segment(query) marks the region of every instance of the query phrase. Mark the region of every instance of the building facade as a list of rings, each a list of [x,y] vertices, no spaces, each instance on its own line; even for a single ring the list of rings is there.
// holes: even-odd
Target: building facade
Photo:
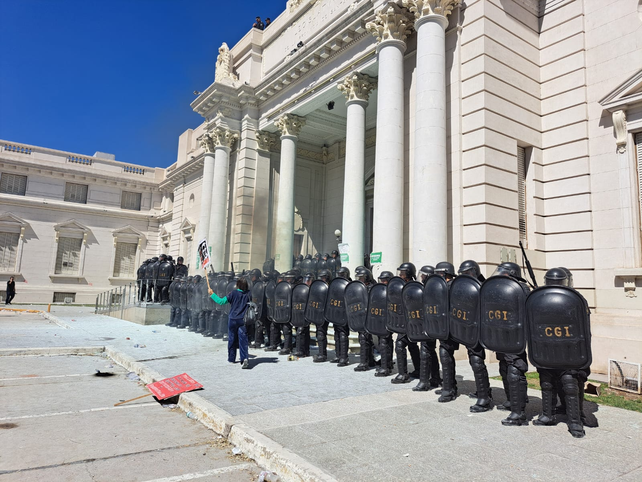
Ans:
[[[465,259],[476,259],[488,276],[502,259],[523,263],[518,243],[522,241],[540,283],[547,267],[564,266],[573,271],[575,285],[592,306],[595,367],[604,371],[608,357],[638,361],[642,346],[642,250],[641,246],[642,112],[642,11],[639,0],[600,2],[589,0],[289,0],[285,11],[264,31],[253,29],[230,49],[225,43],[218,51],[215,80],[191,105],[204,118],[202,124],[180,135],[177,162],[165,170],[131,166],[144,174],[124,171],[126,166],[94,156],[90,165],[65,162],[56,170],[31,167],[28,156],[49,150],[13,145],[15,149],[32,149],[31,155],[5,149],[0,160],[3,177],[28,170],[26,196],[2,193],[1,222],[19,235],[14,271],[30,281],[26,292],[50,294],[56,283],[68,290],[72,281],[87,298],[123,280],[114,275],[124,252],[143,259],[163,251],[196,264],[195,241],[207,237],[216,269],[260,267],[267,258],[274,257],[278,271],[289,269],[293,255],[332,251],[341,241],[351,269],[361,264],[368,253],[382,253],[373,271],[392,270],[408,259],[418,266],[449,260],[456,266]],[[77,252],[78,240],[62,250],[59,239],[81,239],[82,277],[58,277],[58,253]],[[29,249],[48,243],[48,265],[43,276],[30,274]],[[68,184],[88,184],[86,205],[67,200]],[[140,193],[141,211],[121,208],[131,202],[128,193]],[[43,232],[30,240],[25,233],[41,224]],[[86,264],[93,247],[98,264]],[[113,181],[109,169],[122,169]]]

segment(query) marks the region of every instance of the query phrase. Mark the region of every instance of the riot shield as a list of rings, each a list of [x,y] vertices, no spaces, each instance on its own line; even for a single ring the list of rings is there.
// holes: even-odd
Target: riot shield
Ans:
[[[276,285],[274,297],[275,302],[274,311],[274,321],[277,323],[289,323],[291,319],[292,295],[292,287],[287,281],[282,281]]]
[[[304,259],[301,263],[300,267],[302,275],[305,275],[309,273],[315,274],[315,267],[312,265],[314,264],[312,259]]]
[[[220,276],[216,278],[215,284],[212,288],[216,295],[220,298],[226,297],[226,289],[228,281],[228,278],[224,276]],[[215,311],[220,313],[223,312],[223,307],[216,302]]]
[[[276,283],[274,280],[270,280],[265,287],[265,293],[267,312],[267,316],[269,321],[274,321],[274,311],[275,301],[274,297],[276,288]]]
[[[159,265],[158,274],[158,278],[157,282],[160,286],[164,286],[168,284],[173,276],[174,272],[174,267],[169,261],[165,261]]]
[[[481,283],[475,278],[468,275],[460,275],[452,281],[450,288],[449,301],[449,326],[451,338],[469,348],[475,347],[479,342],[480,310],[480,293]]]
[[[402,302],[404,310],[406,322],[406,332],[410,341],[416,342],[427,341],[430,339],[424,332],[424,326],[423,315],[424,311],[423,300],[423,284],[417,281],[411,281],[406,284],[402,291]]]
[[[305,314],[310,288],[305,284],[302,283],[295,286],[292,290],[292,298],[291,323],[294,328],[301,328],[309,326],[310,322],[305,319]]]
[[[480,293],[480,341],[485,348],[497,352],[508,354],[521,354],[525,349],[526,341],[525,314],[526,286],[507,276],[493,276],[483,283]]]
[[[232,279],[230,280],[229,280],[226,286],[225,292],[225,296],[230,293],[236,289],[236,280]],[[230,303],[226,303],[223,307],[223,312],[227,315],[229,315],[231,308],[231,307]]]
[[[371,289],[369,294],[368,311],[365,323],[365,328],[368,333],[378,336],[386,336],[390,334],[389,330],[387,328],[387,286],[381,283],[376,283]]]
[[[360,281],[356,280],[351,282],[346,286],[345,293],[345,300],[347,312],[348,323],[350,330],[357,332],[365,332],[365,323],[368,311],[368,288]]]
[[[264,301],[265,287],[265,283],[262,281],[258,281],[254,283],[251,292],[251,296],[252,302],[254,302],[257,308],[257,318],[261,319]]]
[[[557,369],[578,370],[587,368],[592,363],[590,321],[590,315],[584,299],[578,292],[571,288],[560,286],[545,286],[537,289],[528,295],[526,302],[526,316],[528,339],[528,355],[531,362],[536,368],[545,369]]]
[[[428,277],[425,284],[423,292],[424,316],[424,332],[431,338],[443,340],[447,340],[450,336],[448,317],[448,302],[449,288],[447,282],[439,275],[433,274]]]
[[[334,278],[335,275],[336,277],[336,272],[338,267],[335,258],[330,257],[327,261],[326,264],[326,268],[330,270]]]
[[[306,320],[317,325],[323,325],[325,322],[324,314],[326,301],[327,300],[328,286],[323,280],[315,280],[310,287],[305,315]]]
[[[349,282],[342,278],[336,278],[329,285],[324,315],[326,320],[338,326],[347,326],[347,315],[345,305],[345,288]]]
[[[406,333],[406,323],[402,298],[402,292],[405,285],[405,281],[399,277],[394,277],[388,282],[387,297],[387,308],[388,312],[387,317],[387,326],[388,330],[395,333],[404,334]]]

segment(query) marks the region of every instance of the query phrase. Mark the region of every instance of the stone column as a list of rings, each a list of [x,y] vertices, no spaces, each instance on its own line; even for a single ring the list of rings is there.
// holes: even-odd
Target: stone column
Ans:
[[[418,266],[429,264],[434,265],[441,261],[448,260],[448,243],[447,239],[448,225],[448,171],[447,154],[445,30],[448,24],[447,17],[455,6],[459,5],[460,0],[403,0],[403,4],[415,15],[415,28],[417,32],[417,56],[414,140],[414,162],[411,180],[413,189],[410,204],[412,227],[411,259]]]
[[[365,124],[366,110],[370,93],[375,89],[377,84],[375,79],[360,73],[349,74],[337,87],[346,95],[347,115],[346,148],[345,162],[342,237],[343,242],[349,245],[349,260],[345,265],[353,272],[356,267],[363,264],[364,244],[365,211]]]
[[[301,129],[305,124],[305,118],[290,114],[285,114],[276,120],[275,124],[281,133],[281,151],[279,187],[276,228],[275,265],[275,269],[281,273],[292,269],[294,225],[294,206],[296,155],[297,140]]]
[[[211,245],[211,241],[208,237],[209,233],[213,189],[212,191],[215,161],[214,146],[213,140],[209,133],[205,133],[200,141],[201,146],[205,151],[204,157],[203,172],[201,194],[201,202],[199,220],[197,228],[198,229],[197,242],[199,242],[204,238],[208,238],[208,246]]]
[[[375,276],[382,270],[395,271],[403,259],[404,157],[404,55],[406,48],[405,40],[410,31],[410,20],[407,12],[394,3],[389,3],[376,13],[376,19],[366,25],[367,30],[377,38],[378,44],[377,49],[379,73],[378,79],[377,134],[375,153],[374,219],[373,232],[373,252],[382,252],[382,264],[374,266]]]
[[[213,181],[212,207],[211,212],[208,241],[212,247],[212,254],[211,258],[214,271],[220,271],[225,269],[224,263],[226,238],[226,214],[228,190],[229,164],[229,159],[231,148],[234,143],[238,138],[238,134],[231,131],[225,127],[219,126],[214,129],[210,134],[212,138],[215,149],[215,163]]]

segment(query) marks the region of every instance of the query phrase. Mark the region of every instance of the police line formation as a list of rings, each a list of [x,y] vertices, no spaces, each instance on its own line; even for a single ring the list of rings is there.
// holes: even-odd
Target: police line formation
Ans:
[[[315,324],[318,349],[313,362],[327,362],[327,335],[329,324],[333,324],[336,356],[332,361],[341,367],[349,365],[348,349],[350,329],[359,334],[360,362],[353,370],[366,371],[378,365],[374,376],[385,377],[392,375],[393,333],[398,372],[391,383],[409,383],[413,377],[420,379],[413,391],[425,391],[440,387],[438,402],[451,402],[458,396],[454,354],[461,344],[466,347],[476,386],[475,403],[469,410],[475,413],[492,410],[493,402],[485,360],[485,350],[495,351],[507,401],[496,406],[511,413],[501,423],[508,426],[528,425],[526,416],[528,359],[539,371],[542,394],[542,411],[534,425],[555,425],[555,414],[566,413],[569,433],[578,438],[584,436],[584,385],[590,373],[591,355],[590,312],[585,298],[573,288],[572,273],[565,268],[552,268],[545,273],[545,287],[529,286],[516,263],[502,263],[488,280],[484,278],[477,263],[471,260],[462,263],[457,273],[449,261],[422,267],[418,281],[413,263],[402,263],[396,275],[384,270],[376,283],[369,269],[360,265],[355,271],[355,281],[351,280],[348,268],[342,267],[337,251],[330,255],[298,256],[291,271],[281,274],[274,270],[274,260],[266,261],[263,271],[255,269],[236,275],[233,271],[207,274],[212,290],[221,298],[233,291],[240,276],[247,279],[256,315],[247,325],[252,348],[261,348],[265,342],[266,350],[303,357],[310,356],[310,325]],[[201,276],[187,276],[187,271],[180,259],[172,275],[174,280],[168,290],[171,307],[170,326],[188,329],[206,336],[226,339],[229,304],[218,305],[208,295],[207,281]],[[153,284],[154,298],[160,289],[159,300],[165,300],[166,286],[163,268],[158,267],[160,284]],[[407,350],[416,372],[408,373]],[[375,339],[381,360],[374,363]],[[157,261],[149,260],[145,272]],[[149,301],[150,292],[140,291]],[[161,267],[168,261],[160,256]],[[297,336],[292,340],[293,328]]]

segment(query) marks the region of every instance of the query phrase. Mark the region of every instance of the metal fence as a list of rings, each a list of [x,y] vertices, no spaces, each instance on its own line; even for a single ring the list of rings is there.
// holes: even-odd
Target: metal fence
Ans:
[[[95,314],[100,314],[111,315],[122,318],[125,309],[135,306],[140,305],[139,296],[139,288],[137,283],[129,283],[128,285],[124,285],[99,294],[96,298],[95,309]]]

